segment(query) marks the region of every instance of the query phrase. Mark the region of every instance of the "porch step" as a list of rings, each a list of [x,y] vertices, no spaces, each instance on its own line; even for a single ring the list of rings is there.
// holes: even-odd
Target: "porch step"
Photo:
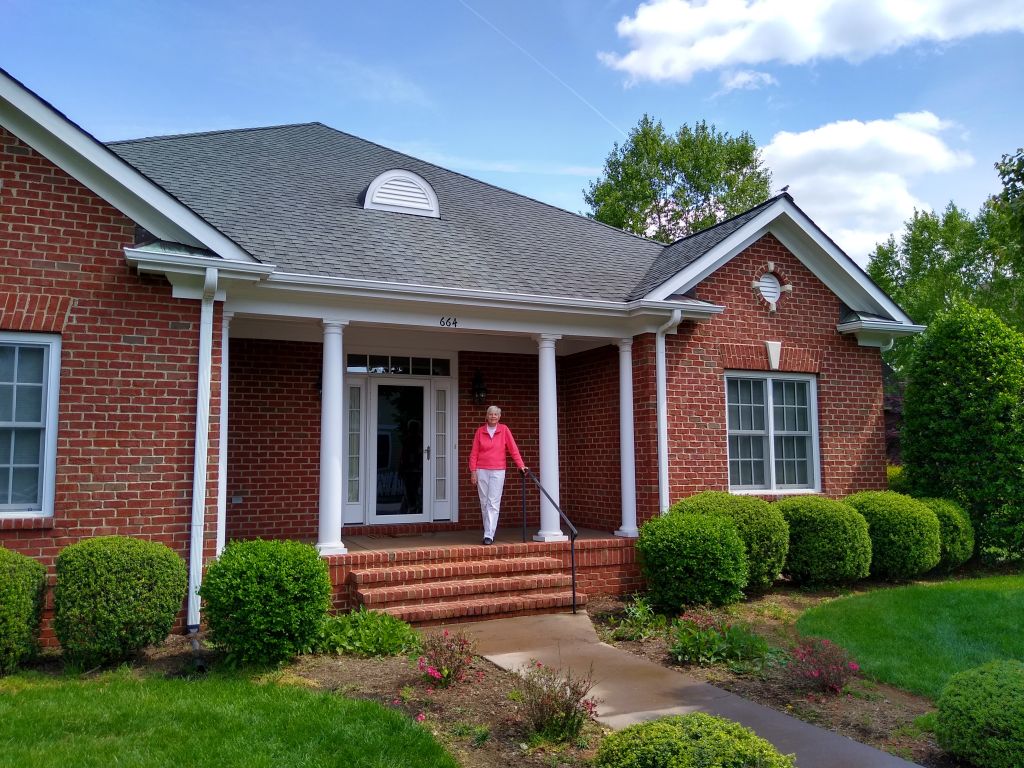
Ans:
[[[445,563],[429,563],[383,568],[373,568],[353,571],[349,576],[349,581],[358,587],[385,584],[399,584],[404,585],[410,582],[429,582],[446,579],[456,579],[474,577],[491,577],[509,574],[561,571],[563,566],[559,559],[547,557],[519,557],[521,558],[473,560]]]
[[[386,606],[390,608],[412,604],[420,605],[426,602],[459,602],[470,596],[503,593],[521,594],[546,590],[571,588],[571,575],[560,573],[544,573],[509,576],[494,578],[492,573],[487,573],[481,578],[461,580],[448,579],[433,581],[423,581],[395,586],[357,589],[357,594],[367,608]]]
[[[538,592],[529,594],[496,596],[461,601],[401,606],[390,606],[379,610],[413,624],[437,623],[444,621],[466,621],[567,610],[572,606],[572,590],[554,592]],[[586,595],[577,592],[577,607],[586,605]]]
[[[560,558],[544,556],[509,557],[507,553],[481,554],[471,554],[479,558],[446,562],[429,561],[354,570],[348,574],[348,585],[356,602],[371,610],[383,611],[415,624],[461,621],[566,610],[572,606],[571,575]],[[577,606],[585,604],[586,596],[577,592]]]

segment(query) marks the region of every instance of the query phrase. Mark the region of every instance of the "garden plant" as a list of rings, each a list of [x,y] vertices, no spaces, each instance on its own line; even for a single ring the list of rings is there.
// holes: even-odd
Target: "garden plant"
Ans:
[[[852,506],[835,500],[816,496],[798,496],[784,499],[773,504],[789,524],[789,550],[786,561],[785,572],[796,584],[842,584],[865,578],[869,573],[872,555],[871,541],[866,519]]]
[[[12,673],[19,665],[33,656],[37,650],[46,584],[46,568],[33,559],[0,547],[0,674]]]
[[[872,548],[871,559],[871,575],[878,578],[895,580],[908,579],[926,573],[938,565],[941,555],[939,522],[934,512],[926,505],[908,496],[890,491],[866,491],[847,496],[844,502],[855,508],[867,521]]]
[[[1024,662],[1007,659],[994,661],[980,667],[961,672],[950,679],[939,698],[936,734],[940,745],[950,753],[975,765],[987,768],[1020,768],[1024,763]]]

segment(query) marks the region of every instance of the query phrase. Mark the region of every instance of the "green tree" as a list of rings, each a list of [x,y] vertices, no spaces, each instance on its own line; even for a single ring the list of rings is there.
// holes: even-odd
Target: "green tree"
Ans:
[[[604,174],[584,189],[584,197],[591,210],[588,215],[606,224],[664,242],[669,242],[705,228],[757,205],[770,197],[771,173],[763,164],[755,142],[747,131],[734,137],[701,120],[692,127],[684,123],[674,135],[668,135],[661,122],[645,114],[621,147],[617,142],[605,161]]]

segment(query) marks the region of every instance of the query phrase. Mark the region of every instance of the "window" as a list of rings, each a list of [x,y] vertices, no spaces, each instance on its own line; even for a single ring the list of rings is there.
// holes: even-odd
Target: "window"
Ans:
[[[0,515],[8,517],[25,516],[51,516],[53,511],[60,342],[59,337],[33,334],[0,333]]]
[[[736,374],[726,376],[729,481],[730,489],[736,491],[765,491],[818,490],[817,425],[815,380],[809,377],[784,375],[762,376]]]

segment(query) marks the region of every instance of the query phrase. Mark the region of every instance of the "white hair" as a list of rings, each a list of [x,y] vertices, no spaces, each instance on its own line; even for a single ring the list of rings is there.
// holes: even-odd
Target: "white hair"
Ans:
[[[486,414],[490,414],[492,412],[496,412],[499,417],[502,415],[502,409],[496,405],[492,405],[487,408]]]

